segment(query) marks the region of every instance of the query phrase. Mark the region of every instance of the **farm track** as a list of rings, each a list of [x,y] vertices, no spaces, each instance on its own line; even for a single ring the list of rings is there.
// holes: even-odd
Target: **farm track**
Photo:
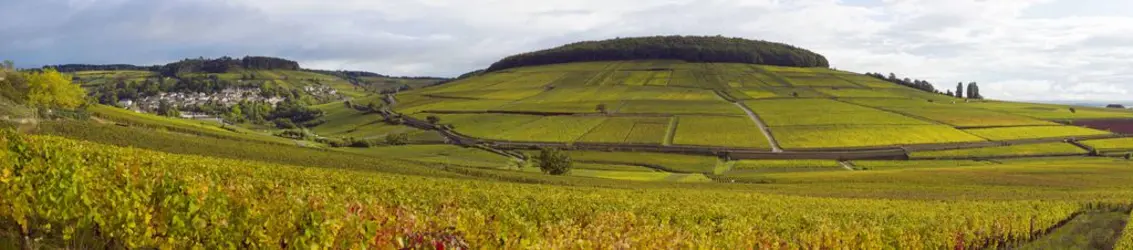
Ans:
[[[755,122],[761,132],[765,137],[768,141],[773,153],[779,153],[783,152],[777,141],[769,130],[769,127],[763,122],[761,118],[757,115],[748,107],[740,102],[732,102],[737,106],[745,111],[745,112],[752,121]]]

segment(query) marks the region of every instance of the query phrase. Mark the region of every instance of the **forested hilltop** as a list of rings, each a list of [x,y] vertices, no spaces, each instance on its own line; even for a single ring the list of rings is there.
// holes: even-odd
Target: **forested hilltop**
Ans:
[[[488,72],[518,67],[588,61],[670,59],[692,62],[728,62],[800,67],[829,67],[827,59],[819,54],[787,44],[739,38],[730,38],[719,36],[656,36],[652,37],[620,38],[607,40],[578,42],[550,49],[509,56],[491,65],[487,70]]]

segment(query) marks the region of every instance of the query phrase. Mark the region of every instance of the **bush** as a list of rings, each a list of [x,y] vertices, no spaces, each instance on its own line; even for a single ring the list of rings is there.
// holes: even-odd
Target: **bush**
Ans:
[[[543,148],[537,158],[540,170],[545,173],[553,175],[561,175],[568,174],[573,166],[570,156],[565,152],[556,148]]]
[[[326,120],[322,118],[317,118],[319,119],[316,119],[304,122],[301,125],[308,128],[318,126],[323,124],[327,122]]]
[[[277,128],[284,129],[293,129],[298,127],[289,119],[283,118],[278,118],[273,120],[273,122],[276,126]]]
[[[385,143],[391,145],[404,145],[409,143],[409,135],[406,133],[390,133],[392,134],[387,134],[385,137]]]
[[[297,139],[304,139],[308,137],[309,135],[306,131],[298,130],[285,130],[274,134],[277,136],[286,138]]]
[[[321,138],[316,138],[315,141],[321,143],[328,145],[332,147],[345,147],[345,146],[349,145],[344,139],[330,138],[319,137]]]

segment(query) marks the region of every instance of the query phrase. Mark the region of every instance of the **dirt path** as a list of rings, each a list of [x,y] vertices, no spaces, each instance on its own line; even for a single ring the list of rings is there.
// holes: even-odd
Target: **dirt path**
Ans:
[[[848,161],[841,160],[843,161],[838,161],[839,165],[840,165],[844,168],[850,171],[855,171],[855,167],[853,164]]]
[[[783,151],[769,130],[768,126],[749,108],[745,105],[740,102],[734,102],[732,103],[744,110],[745,112],[759,128],[760,130],[768,141],[772,149],[772,152],[778,153]]]

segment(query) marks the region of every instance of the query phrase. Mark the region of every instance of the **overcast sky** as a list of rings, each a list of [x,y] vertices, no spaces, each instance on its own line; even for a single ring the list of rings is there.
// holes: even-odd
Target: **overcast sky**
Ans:
[[[484,67],[505,56],[581,40],[654,35],[724,35],[789,43],[826,55],[834,68],[858,72],[894,72],[900,75],[929,80],[941,88],[954,88],[956,81],[978,81],[985,97],[1014,100],[1130,100],[1133,86],[1133,1],[1127,0],[583,0],[83,0],[0,0],[0,58],[14,60],[22,67],[69,63],[103,63],[160,64],[183,58],[256,55],[276,56],[296,60],[308,68],[363,70],[395,75],[453,76]]]

